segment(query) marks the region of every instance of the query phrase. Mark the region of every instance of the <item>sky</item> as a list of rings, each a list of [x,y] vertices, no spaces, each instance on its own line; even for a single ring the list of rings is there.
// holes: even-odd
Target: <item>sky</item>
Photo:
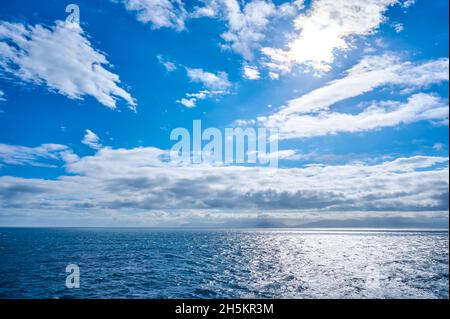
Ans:
[[[448,227],[448,152],[449,9],[447,0],[276,0],[99,0],[59,1],[3,0],[0,5],[0,226],[147,226],[152,227],[199,226],[292,227],[314,225],[355,225],[393,227]],[[203,128],[265,127],[278,131],[278,168],[259,165],[219,164],[178,164],[170,161],[171,131],[179,127],[192,131],[193,120],[201,120]],[[65,12],[69,3],[80,10]]]

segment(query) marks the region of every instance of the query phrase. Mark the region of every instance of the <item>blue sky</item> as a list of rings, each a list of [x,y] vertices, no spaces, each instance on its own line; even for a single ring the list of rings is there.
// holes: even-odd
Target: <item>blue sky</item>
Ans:
[[[0,225],[57,225],[74,226],[119,225],[144,226],[238,224],[240,220],[271,220],[283,225],[301,224],[324,219],[385,218],[427,221],[432,217],[440,221],[448,217],[448,1],[400,0],[331,1],[209,0],[201,1],[137,0],[73,1],[80,9],[80,25],[67,23],[65,9],[70,1],[1,1],[0,19]],[[273,171],[266,167],[206,166],[175,167],[162,160],[173,144],[169,137],[172,129],[179,127],[191,128],[195,119],[201,119],[203,127],[259,126],[276,128],[280,133],[279,147],[280,169]]]

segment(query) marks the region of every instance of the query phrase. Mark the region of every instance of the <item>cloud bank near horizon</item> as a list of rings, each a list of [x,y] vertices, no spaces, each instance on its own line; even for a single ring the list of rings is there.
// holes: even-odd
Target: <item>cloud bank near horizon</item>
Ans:
[[[80,217],[88,215],[95,219],[96,212],[107,212],[113,215],[130,213],[137,216],[157,216],[158,211],[167,217],[178,216],[180,211],[189,212],[192,218],[197,214],[207,214],[213,218],[216,212],[234,212],[239,215],[242,211],[274,213],[278,211],[295,213],[308,212],[320,213],[324,216],[337,212],[412,212],[419,213],[448,211],[448,158],[442,157],[418,156],[383,161],[377,164],[353,163],[342,165],[312,164],[294,168],[284,168],[194,165],[178,164],[168,161],[169,152],[154,147],[142,147],[131,149],[116,149],[101,147],[94,155],[81,157],[75,154],[67,146],[47,144],[34,148],[0,145],[0,163],[18,165],[40,165],[38,160],[59,159],[66,173],[54,180],[5,176],[0,177],[0,210],[10,216],[30,212],[64,216],[68,212],[79,212]]]

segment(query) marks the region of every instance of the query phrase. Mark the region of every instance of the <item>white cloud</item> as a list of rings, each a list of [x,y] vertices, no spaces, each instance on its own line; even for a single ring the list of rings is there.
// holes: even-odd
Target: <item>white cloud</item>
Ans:
[[[5,95],[3,91],[1,89],[0,91],[0,102],[6,101]]]
[[[406,103],[391,101],[373,103],[359,114],[349,114],[329,111],[330,107],[338,102],[359,96],[372,91],[377,88],[390,85],[399,87],[406,93],[435,84],[448,81],[449,75],[449,62],[446,58],[420,63],[403,62],[398,57],[391,55],[367,57],[349,70],[343,78],[331,82],[298,98],[291,100],[277,112],[267,117],[260,117],[259,121],[266,126],[280,128],[280,138],[300,138],[333,134],[340,132],[357,132],[425,120],[432,120],[445,124],[448,120],[448,110],[445,106],[447,103],[433,95],[427,94],[416,94],[411,96]]]
[[[55,212],[80,210],[84,213],[107,210],[111,212],[128,211],[133,215],[141,212],[162,211],[169,213],[174,210],[195,210],[199,212],[213,210],[237,211],[246,210],[262,210],[266,211],[281,210],[299,212],[311,210],[319,212],[352,211],[425,211],[448,210],[448,158],[421,156],[396,159],[375,164],[357,163],[341,165],[329,165],[313,164],[298,168],[282,168],[196,165],[180,166],[168,162],[168,151],[143,147],[132,149],[116,149],[102,148],[94,155],[73,160],[65,165],[68,174],[54,180],[30,179],[10,177],[0,177],[0,211],[14,210],[18,211],[43,209],[47,212]],[[281,154],[286,158],[296,155],[294,151],[288,150]]]
[[[258,152],[259,151],[250,152],[247,154],[252,154],[253,153],[257,155],[259,160],[264,161],[269,161],[274,159],[294,161],[300,159],[301,157],[299,153],[295,150],[290,149],[286,150],[281,150],[274,152],[270,153]]]
[[[150,24],[153,29],[159,29],[163,27],[170,28],[180,31],[185,29],[185,21],[187,14],[182,1],[180,0],[121,0],[124,4],[126,9],[135,13],[138,21],[145,24]]]
[[[404,28],[403,24],[399,23],[395,23],[393,26],[396,32],[399,33],[403,31],[404,29]]]
[[[253,51],[264,38],[265,37],[264,32],[270,22],[269,18],[275,14],[276,8],[273,3],[264,1],[253,1],[246,4],[241,11],[239,3],[235,0],[228,0],[223,4],[225,4],[228,26],[228,31],[222,34],[222,38],[229,43],[229,47],[234,51],[241,54],[245,59],[252,60],[253,58]]]
[[[222,95],[228,94],[232,84],[228,79],[228,76],[226,72],[220,72],[214,73],[206,71],[202,69],[186,68],[187,75],[190,79],[193,82],[202,84],[203,88],[199,91],[194,93],[187,93],[184,98],[179,99],[175,102],[179,103],[188,108],[193,108],[197,106],[197,102],[209,98],[216,97]]]
[[[252,80],[256,80],[260,79],[260,73],[257,67],[245,65],[243,68],[244,77],[247,79]]]
[[[256,121],[254,120],[244,120],[238,119],[233,122],[233,126],[244,126],[255,125],[256,123]]]
[[[211,90],[226,90],[230,88],[231,84],[228,79],[228,76],[226,72],[220,72],[214,73],[205,71],[202,69],[186,68],[188,77],[194,82],[203,84],[204,87]]]
[[[55,91],[72,99],[81,99],[86,95],[92,96],[102,104],[110,108],[115,108],[118,97],[122,99],[132,108],[136,107],[136,103],[132,96],[119,86],[120,82],[119,76],[105,69],[109,64],[104,54],[94,49],[81,27],[59,21],[53,26],[48,27],[41,25],[27,25],[20,23],[11,23],[0,20],[0,69],[15,76],[22,81],[47,86],[51,91]]]
[[[55,162],[62,160],[69,162],[74,160],[78,160],[78,158],[67,146],[58,144],[45,144],[35,147],[30,147],[4,144],[0,144],[0,168],[1,164],[12,165],[27,165],[45,167],[50,167],[55,166]]]
[[[399,1],[395,0],[357,0],[353,1],[341,0],[317,0],[312,2],[311,7],[307,13],[302,13],[295,19],[294,24],[298,32],[297,36],[288,43],[286,49],[263,48],[262,52],[271,60],[266,65],[274,69],[288,71],[296,64],[302,64],[321,72],[328,72],[338,51],[349,50],[351,37],[360,36],[366,36],[374,33],[385,19],[384,14],[389,7]]]
[[[270,0],[251,0],[244,3],[237,0],[201,0],[201,6],[193,6],[192,10],[188,13],[182,1],[178,0],[110,0],[114,2],[122,1],[128,11],[136,12],[136,16],[138,21],[151,24],[153,29],[158,29],[162,27],[166,27],[175,29],[179,31],[186,29],[185,25],[186,19],[210,18],[219,19],[226,22],[227,30],[220,35],[224,42],[220,44],[222,48],[231,50],[241,55],[247,60],[254,60],[255,50],[259,49],[262,41],[266,38],[266,34],[270,25],[275,23],[282,18],[290,18],[296,15],[303,7],[304,0],[297,0],[284,3],[277,6]]]
[[[270,71],[269,74],[270,79],[274,80],[278,80],[279,78],[279,74],[275,72]]]
[[[441,151],[445,149],[445,144],[441,143],[436,143],[433,145],[433,149],[437,151]]]
[[[204,99],[208,96],[217,92],[212,92],[207,90],[203,90],[196,93],[187,93],[186,96],[191,98],[200,99]],[[218,91],[217,94],[223,93],[222,92],[222,91]]]
[[[192,108],[196,107],[197,98],[183,98],[179,100],[177,100],[177,103],[179,103],[183,105],[188,108]]]
[[[171,61],[167,60],[161,55],[157,55],[158,62],[163,65],[167,72],[172,72],[176,70],[177,68],[176,64]]]
[[[228,30],[221,35],[225,43],[222,47],[229,49],[241,55],[247,60],[254,60],[254,51],[260,47],[260,43],[266,38],[266,32],[269,26],[276,19],[295,15],[303,6],[303,0],[294,1],[277,6],[270,0],[253,0],[241,5],[240,1],[234,0],[204,0],[204,6],[195,8],[194,12],[191,15],[192,18],[206,17],[211,17],[219,18],[226,21]]]
[[[88,146],[93,149],[97,150],[101,148],[102,148],[102,144],[100,142],[100,138],[92,131],[88,129],[86,129],[85,133],[86,133],[83,138],[82,143]]]
[[[177,100],[177,103],[179,103],[183,105],[188,108],[193,108],[197,106],[197,102],[205,99],[229,93],[226,91],[222,91],[218,90],[214,91],[206,90],[201,90],[201,91],[194,93],[187,93],[185,97],[179,100]]]
[[[416,0],[404,0],[401,4],[402,8],[408,8],[415,4]]]
[[[411,89],[424,87],[434,84],[448,81],[449,75],[449,59],[445,58],[419,63],[404,62],[399,58],[393,55],[382,55],[365,57],[361,61],[346,72],[345,77],[331,82],[324,86],[300,97],[289,101],[287,106],[280,111],[279,115],[286,115],[296,113],[307,113],[316,112],[328,109],[332,105],[340,101],[361,95],[370,92],[377,88],[388,85],[395,85]]]
[[[352,114],[332,112],[325,112],[314,115],[302,115],[290,116],[281,122],[275,122],[273,118],[263,122],[266,125],[279,128],[280,139],[301,138],[334,134],[341,132],[349,132],[353,133],[406,124],[427,120],[429,121],[433,120],[440,121],[448,118],[448,102],[432,95],[419,93],[410,97],[406,103],[392,101],[376,102],[360,113],[356,114]]]

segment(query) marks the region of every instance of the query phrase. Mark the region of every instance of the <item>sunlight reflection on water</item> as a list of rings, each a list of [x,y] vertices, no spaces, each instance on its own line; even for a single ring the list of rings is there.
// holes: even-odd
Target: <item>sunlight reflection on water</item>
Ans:
[[[448,232],[394,231],[385,232],[375,231],[235,230],[177,230],[129,229],[0,229],[0,297],[19,298],[189,298],[448,298],[448,253],[449,245]],[[81,289],[71,290],[65,288],[65,266],[70,263],[79,264],[81,271]]]

